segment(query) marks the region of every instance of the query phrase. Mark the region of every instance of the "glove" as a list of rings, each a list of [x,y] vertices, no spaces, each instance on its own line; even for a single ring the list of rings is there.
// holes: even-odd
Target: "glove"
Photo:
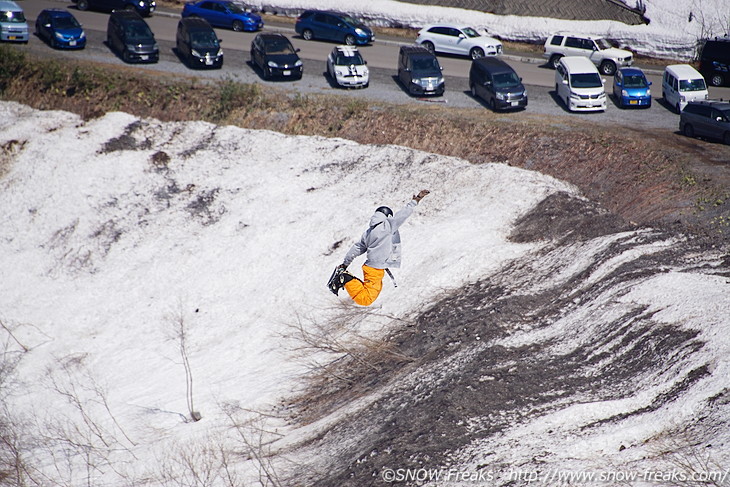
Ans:
[[[343,270],[341,271],[345,271],[347,269],[347,265],[345,265],[344,263],[337,266],[337,268]]]
[[[423,190],[421,190],[418,194],[413,196],[413,199],[418,203],[427,195],[431,192],[430,191],[425,189]]]

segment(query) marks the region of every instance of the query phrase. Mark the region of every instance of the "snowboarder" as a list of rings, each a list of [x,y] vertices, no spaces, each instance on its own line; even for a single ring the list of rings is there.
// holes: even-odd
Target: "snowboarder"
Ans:
[[[429,190],[422,190],[407,203],[404,208],[395,213],[387,206],[378,207],[370,220],[368,229],[364,232],[360,240],[354,244],[347,253],[342,264],[336,267],[328,283],[328,287],[336,295],[343,286],[357,304],[368,306],[376,300],[382,289],[382,281],[386,271],[390,274],[389,267],[400,268],[401,252],[401,241],[398,229],[412,213],[417,204],[428,194]],[[362,267],[363,271],[363,280],[359,279],[346,270],[355,258],[367,252],[367,258]]]

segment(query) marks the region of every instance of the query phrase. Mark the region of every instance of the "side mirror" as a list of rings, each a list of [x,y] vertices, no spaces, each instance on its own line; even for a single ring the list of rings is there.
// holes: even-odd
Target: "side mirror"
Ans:
[[[222,44],[223,40],[219,38],[218,39],[218,43],[221,44]]]
[[[651,86],[652,84],[652,82],[650,81],[648,81],[648,86]]]
[[[562,84],[567,85],[568,85],[568,81],[567,79],[563,79],[562,82]]]
[[[43,27],[47,28],[51,28],[51,24],[49,23],[47,23],[43,25],[45,26]]]
[[[492,84],[492,82],[490,81],[486,81],[482,84],[486,87],[490,87]]]
[[[614,84],[618,87],[622,87],[623,85],[623,83],[617,79],[615,77],[614,79]]]
[[[301,51],[301,49],[300,48],[296,48],[295,51],[296,53],[297,51],[297,53]]]
[[[460,33],[458,37],[461,39],[466,39],[466,36],[462,33]]]

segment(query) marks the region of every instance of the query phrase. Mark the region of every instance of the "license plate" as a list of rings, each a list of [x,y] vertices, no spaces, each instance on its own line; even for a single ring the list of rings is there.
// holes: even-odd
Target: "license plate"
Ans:
[[[206,59],[205,64],[207,65],[211,65],[213,64],[213,60],[211,59]]]
[[[71,40],[70,42],[69,40],[69,46],[76,46],[77,42],[75,40]]]
[[[291,75],[291,71],[289,70],[284,70],[283,73],[284,76],[288,76]]]
[[[518,106],[519,104],[519,102],[517,101],[511,101],[510,103],[512,107]]]
[[[16,40],[17,38],[17,36],[9,36],[8,39],[11,40]]]
[[[149,56],[147,55],[141,55],[140,58],[142,60],[148,60],[149,58]]]
[[[638,102],[637,100],[630,100],[629,103],[630,104],[634,105],[639,103]]]

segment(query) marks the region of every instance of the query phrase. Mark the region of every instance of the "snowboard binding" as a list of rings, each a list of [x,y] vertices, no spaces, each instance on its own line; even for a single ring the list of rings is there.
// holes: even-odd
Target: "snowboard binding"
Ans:
[[[347,271],[345,267],[341,266],[337,266],[333,272],[327,284],[328,288],[333,294],[338,295],[339,290],[343,288],[345,284],[356,277],[351,274]]]

